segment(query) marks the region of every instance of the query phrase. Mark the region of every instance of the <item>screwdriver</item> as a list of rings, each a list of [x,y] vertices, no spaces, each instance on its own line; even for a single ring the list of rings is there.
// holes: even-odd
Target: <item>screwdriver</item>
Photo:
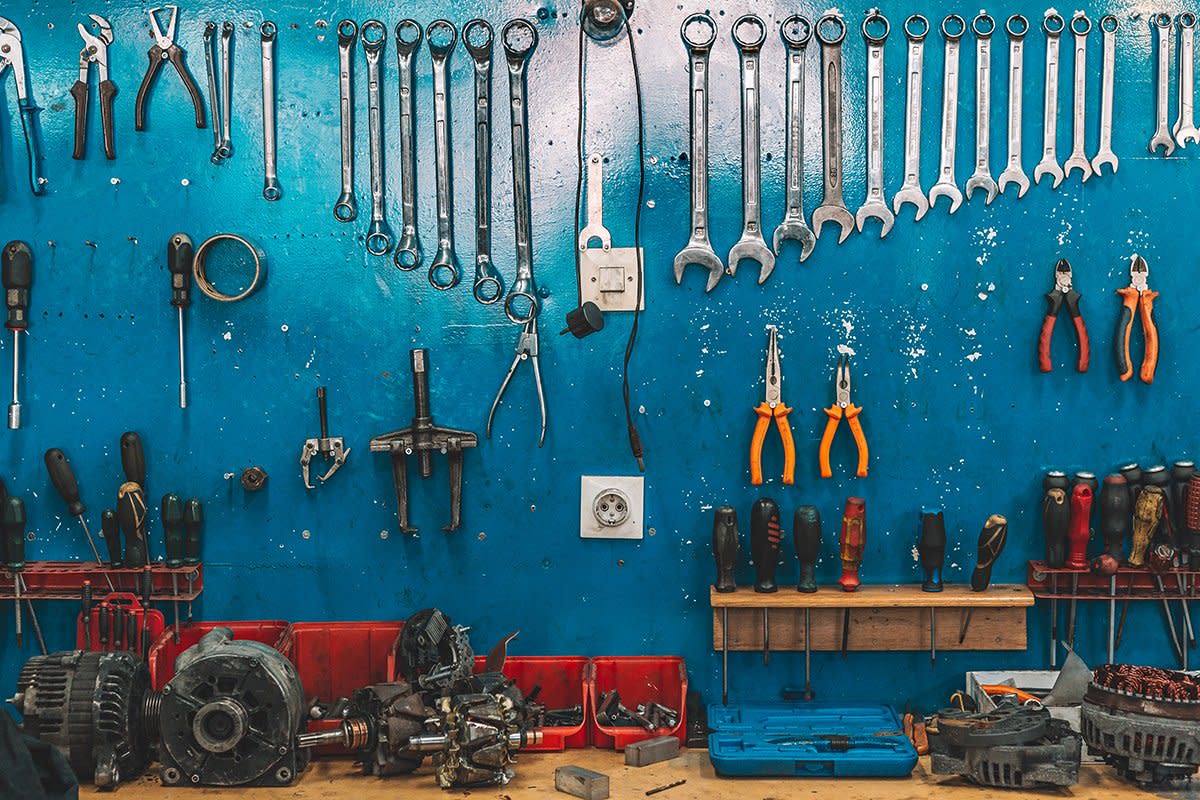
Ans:
[[[8,408],[8,428],[14,430],[21,428],[21,408],[19,400],[19,341],[21,333],[28,330],[29,324],[28,310],[32,280],[32,257],[29,245],[20,241],[13,241],[6,246],[0,259],[0,279],[5,290],[5,301],[7,309],[7,319],[5,327],[13,333],[13,392],[12,401]]]
[[[812,505],[802,505],[794,512],[793,523],[793,532],[794,546],[799,564],[799,575],[797,591],[805,593],[813,593],[817,591],[815,580],[815,563],[819,553],[821,537],[821,522],[818,510]],[[804,610],[805,624],[805,677],[804,700],[811,701],[814,696],[811,685],[811,609],[807,605]]]
[[[21,601],[22,578],[21,574],[24,568],[24,538],[26,519],[24,505],[20,497],[10,496],[4,498],[0,521],[3,527],[5,566],[13,574],[14,596],[15,634],[17,647],[21,648],[23,643]]]
[[[85,579],[82,584],[81,599],[82,620],[85,650],[91,652],[91,619],[92,597],[92,586],[90,580]]]
[[[713,586],[716,591],[722,593],[732,593],[736,588],[734,573],[739,555],[740,546],[736,511],[731,505],[720,505],[714,512],[712,543],[717,571],[717,579]],[[723,606],[722,611],[722,704],[728,704],[728,606]],[[164,525],[167,515],[164,510]],[[190,623],[190,602],[188,619]]]
[[[943,591],[941,572],[944,565],[944,558],[946,543],[944,516],[941,509],[927,508],[921,512],[921,528],[918,546],[919,558],[926,577],[921,587],[924,592],[936,593]],[[931,664],[936,663],[936,607],[930,606],[930,652]]]
[[[110,608],[107,600],[101,602],[98,615],[98,633],[100,648],[101,652],[107,651],[108,647],[110,628]]]
[[[973,592],[984,592],[990,584],[992,570],[1006,544],[1008,527],[1007,518],[999,514],[992,514],[987,518],[978,537],[976,564],[972,573],[970,585]],[[964,642],[974,610],[974,606],[970,606],[967,610],[961,627],[958,641],[961,646]]]
[[[187,566],[197,566],[200,562],[201,536],[204,519],[203,508],[200,500],[194,498],[187,501],[184,510],[184,550],[183,563]],[[188,574],[188,592],[190,597],[193,592],[193,582],[195,571]],[[192,603],[189,598],[187,609],[187,622],[190,626],[192,622]]]
[[[127,481],[136,483],[144,490],[146,486],[146,467],[144,451],[140,437],[136,432],[130,431],[123,433],[120,439],[121,460],[124,473]]]
[[[1100,512],[1100,530],[1105,546],[1105,553],[1119,564],[1123,555],[1122,543],[1129,527],[1131,516],[1131,507],[1128,484],[1124,476],[1116,474],[1106,476],[1099,496]],[[1110,593],[1107,648],[1107,663],[1114,664],[1115,646],[1115,637],[1117,576],[1115,572],[1110,577],[1109,589]]]
[[[782,535],[780,523],[780,512],[778,504],[772,498],[760,498],[754,502],[751,513],[751,548],[755,566],[756,579],[754,590],[758,593],[775,593],[778,589],[775,578],[779,558],[780,542]],[[769,639],[769,608],[763,607],[763,666],[769,665],[770,644]]]
[[[1152,534],[1152,540],[1164,541],[1173,544],[1175,543],[1174,534],[1175,521],[1171,515],[1172,511],[1170,497],[1170,476],[1165,466],[1160,464],[1150,467],[1143,471],[1142,482],[1143,487],[1154,486],[1161,490],[1164,498],[1163,515],[1158,527]]]
[[[1093,493],[1091,486],[1084,480],[1075,484],[1072,490],[1070,505],[1070,514],[1067,537],[1068,547],[1067,567],[1074,569],[1087,569],[1086,550],[1090,532],[1090,521]],[[1073,572],[1071,576],[1071,596],[1068,619],[1067,636],[1068,642],[1073,649],[1075,642],[1075,629],[1079,572]]]
[[[126,620],[124,610],[116,606],[110,606],[110,612],[113,616],[113,651],[119,651],[125,649]]]
[[[1065,473],[1052,471],[1045,476],[1043,483],[1045,493],[1042,508],[1043,529],[1045,538],[1047,566],[1054,569],[1063,567],[1066,559],[1066,535],[1070,520],[1070,508],[1066,499],[1066,488],[1070,485]],[[1058,573],[1051,573],[1051,594],[1050,611],[1051,619],[1050,664],[1054,668],[1057,663],[1058,631]]]
[[[168,569],[177,569],[183,565],[183,506],[178,494],[169,493],[163,496],[161,503],[161,520],[164,532],[165,562]],[[173,611],[173,635],[176,645],[180,642],[179,603],[177,599],[172,603]],[[177,574],[171,572],[172,594],[177,598],[179,593]],[[732,584],[732,566],[729,571],[729,580]],[[720,588],[720,575],[718,581],[718,591],[729,591]],[[736,538],[733,545],[736,549]]]
[[[1166,496],[1158,486],[1143,486],[1134,504],[1134,511],[1131,549],[1128,562],[1132,566],[1139,567],[1145,565],[1145,556],[1153,534],[1162,521]]]
[[[855,591],[860,585],[858,571],[862,561],[866,540],[865,499],[850,496],[845,503],[840,533],[839,544],[842,572],[837,583],[847,592]],[[844,659],[847,653],[850,624],[850,609],[847,605],[843,613],[843,622],[841,654]]]
[[[1181,551],[1191,552],[1192,537],[1186,519],[1186,500],[1187,488],[1191,480],[1196,474],[1196,465],[1190,460],[1174,461],[1170,471],[1171,487],[1169,497],[1169,514],[1177,545]],[[1189,647],[1195,647],[1196,641],[1188,609],[1187,599],[1180,599],[1188,635]],[[1177,587],[1181,595],[1187,596],[1187,588],[1184,575],[1176,571],[1175,575]]]
[[[153,577],[152,566],[146,565],[142,574],[142,626],[139,651],[143,659],[148,661],[150,644],[149,637],[149,625],[153,591]]]
[[[51,448],[44,453],[44,460],[52,483],[67,505],[69,514],[79,520],[97,563],[103,566],[103,562],[95,545],[84,516],[87,510],[85,504],[81,501],[77,481],[71,465],[64,452],[58,448]],[[105,579],[111,592],[116,590],[108,573],[104,572]]]
[[[117,517],[124,536],[125,544],[124,564],[126,568],[140,568],[148,564],[148,554],[146,541],[147,519],[147,506],[144,492],[137,483],[130,481],[122,484],[118,492]]]
[[[109,562],[112,567],[119,568],[123,566],[123,556],[119,522],[116,513],[110,509],[105,509],[101,515],[101,534],[105,541],[109,557]]]
[[[187,407],[187,390],[185,362],[184,309],[190,306],[191,277],[193,268],[194,253],[192,240],[186,234],[176,233],[169,241],[167,251],[167,263],[171,278],[172,297],[170,303],[177,309],[178,325],[179,369],[179,406],[182,410]]]

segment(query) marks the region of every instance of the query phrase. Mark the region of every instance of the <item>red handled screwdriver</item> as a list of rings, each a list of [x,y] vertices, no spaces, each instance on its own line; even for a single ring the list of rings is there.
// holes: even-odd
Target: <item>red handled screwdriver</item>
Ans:
[[[754,502],[751,513],[751,546],[755,567],[756,579],[754,590],[758,593],[775,593],[778,589],[775,578],[778,563],[781,537],[780,512],[778,504],[772,498],[760,498]],[[769,639],[769,609],[763,607],[763,664],[769,665],[770,644]]]
[[[866,539],[865,499],[850,496],[845,503],[840,534],[839,544],[842,572],[838,582],[845,592],[855,591],[860,585],[858,571],[862,562]],[[847,606],[843,611],[843,622],[841,654],[844,659],[847,653],[850,625],[850,610]]]

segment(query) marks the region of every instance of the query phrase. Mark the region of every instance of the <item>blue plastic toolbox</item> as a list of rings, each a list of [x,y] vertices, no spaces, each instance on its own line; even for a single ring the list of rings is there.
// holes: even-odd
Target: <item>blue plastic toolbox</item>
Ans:
[[[909,776],[918,759],[915,748],[903,732],[901,722],[892,708],[882,705],[846,706],[806,705],[714,705],[709,707],[709,755],[717,773],[723,776],[898,777]]]

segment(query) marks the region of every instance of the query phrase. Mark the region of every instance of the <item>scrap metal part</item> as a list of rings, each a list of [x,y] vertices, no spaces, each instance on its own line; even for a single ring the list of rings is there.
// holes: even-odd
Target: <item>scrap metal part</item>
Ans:
[[[356,690],[351,701],[343,708],[341,725],[328,731],[299,734],[297,743],[302,749],[335,744],[353,752],[362,763],[363,773],[381,777],[414,772],[424,760],[424,753],[409,748],[409,739],[426,731],[426,720],[434,713],[413,690],[410,684],[400,681],[374,685]]]
[[[1071,786],[1078,781],[1082,741],[1065,721],[1052,719],[1047,709],[1005,704],[990,712],[966,712],[951,708],[938,712],[935,725],[928,729],[932,772],[936,774],[957,774],[978,785],[1016,788],[1040,785]]]
[[[470,677],[474,666],[474,654],[467,635],[469,628],[453,625],[449,617],[437,608],[419,610],[407,620],[401,630],[397,648],[397,670],[402,677],[422,690],[450,690]]]

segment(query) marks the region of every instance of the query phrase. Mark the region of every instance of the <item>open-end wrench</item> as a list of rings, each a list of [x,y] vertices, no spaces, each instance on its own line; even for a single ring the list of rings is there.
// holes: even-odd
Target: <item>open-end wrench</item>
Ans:
[[[476,18],[465,24],[462,30],[463,44],[472,59],[474,75],[475,121],[475,192],[476,222],[475,273],[473,285],[473,295],[478,302],[485,305],[497,302],[504,295],[504,283],[501,274],[492,261],[491,248],[491,188],[492,154],[491,147],[492,127],[491,118],[492,96],[491,83],[494,31],[486,21]]]
[[[1060,62],[1060,37],[1066,26],[1064,19],[1057,13],[1049,12],[1043,17],[1042,26],[1046,40],[1044,91],[1043,137],[1042,157],[1034,170],[1034,183],[1040,183],[1043,176],[1050,175],[1053,179],[1052,188],[1057,188],[1065,176],[1057,160],[1057,124]]]
[[[221,99],[222,113],[221,122],[222,134],[220,143],[217,149],[217,155],[223,160],[230,158],[233,153],[231,133],[232,99],[232,40],[234,33],[234,24],[227,20],[222,24],[220,44],[221,52]]]
[[[766,24],[755,14],[746,14],[736,19],[731,29],[731,36],[739,52],[741,84],[741,121],[743,196],[743,227],[741,235],[728,254],[728,272],[733,277],[741,260],[753,260],[760,264],[759,284],[764,283],[774,269],[775,256],[764,240],[761,224],[761,179],[760,96],[760,49],[766,37]]]
[[[1170,47],[1173,23],[1169,14],[1159,13],[1153,17],[1153,24],[1157,31],[1157,57],[1156,108],[1157,124],[1155,132],[1149,144],[1149,152],[1156,153],[1159,147],[1163,147],[1163,156],[1170,156],[1175,148],[1175,142],[1170,132],[1169,121]]]
[[[360,35],[367,63],[368,87],[368,116],[372,206],[371,221],[366,240],[366,249],[371,255],[382,256],[390,252],[392,247],[392,234],[385,218],[383,131],[381,90],[381,53],[387,38],[387,30],[381,21],[371,19],[362,25]]]
[[[222,108],[221,97],[217,80],[216,54],[218,30],[217,24],[211,20],[206,23],[203,35],[205,52],[206,74],[208,88],[210,112],[213,122],[213,130],[214,146],[211,160],[213,164],[219,164],[222,160],[220,154],[222,142],[222,133],[221,116]]]
[[[538,42],[537,30],[528,21],[518,18],[510,21],[502,28],[501,37],[509,73],[511,124],[514,214],[516,253],[515,281],[504,301],[504,311],[512,322],[519,324],[531,322],[539,315],[540,299],[533,272],[527,83],[526,75],[528,62]]]
[[[453,225],[453,199],[451,149],[451,126],[448,69],[448,62],[457,41],[457,32],[453,24],[440,18],[429,24],[425,32],[432,63],[434,97],[436,200],[438,247],[428,273],[429,282],[436,289],[445,291],[456,286],[461,278],[454,248]]]
[[[976,38],[976,119],[975,142],[975,170],[964,186],[968,201],[976,189],[983,189],[986,194],[985,204],[990,204],[999,192],[990,172],[990,151],[991,41],[996,25],[994,18],[981,10],[972,21],[971,26]]]
[[[881,222],[880,238],[885,237],[894,225],[894,217],[884,198],[883,145],[884,120],[883,83],[883,48],[890,30],[889,21],[877,10],[873,9],[868,13],[861,26],[861,31],[867,46],[867,78],[866,89],[867,123],[866,197],[856,214],[857,231],[862,232],[868,219],[877,219]]]
[[[1193,12],[1181,12],[1177,18],[1179,42],[1178,49],[1178,117],[1171,131],[1179,147],[1184,148],[1188,142],[1200,142],[1200,131],[1195,127],[1194,106],[1194,46],[1197,17]]]
[[[1114,15],[1107,15],[1101,18],[1099,25],[1102,35],[1102,77],[1100,119],[1099,149],[1092,161],[1093,170],[1099,176],[1103,165],[1108,164],[1111,168],[1114,175],[1117,171],[1119,161],[1112,150],[1113,99],[1115,78],[1115,49],[1118,20]]]
[[[793,240],[799,243],[801,249],[799,261],[803,262],[810,256],[815,246],[816,238],[806,223],[803,202],[803,187],[804,167],[803,158],[805,103],[804,71],[806,48],[812,36],[812,26],[808,19],[794,14],[782,22],[780,30],[786,53],[786,117],[785,216],[773,233],[773,246],[776,256],[780,254],[783,241]]]
[[[1073,96],[1073,150],[1064,164],[1064,176],[1068,177],[1076,168],[1081,171],[1083,183],[1092,176],[1092,167],[1086,155],[1086,87],[1087,83],[1086,62],[1087,39],[1091,29],[1091,22],[1082,11],[1077,11],[1071,19],[1070,28],[1074,38]]]
[[[695,264],[708,270],[706,291],[711,291],[725,274],[725,266],[712,248],[709,231],[708,186],[708,89],[709,55],[717,34],[717,25],[708,13],[697,13],[686,17],[681,26],[681,37],[689,55],[690,81],[690,231],[688,243],[674,258],[673,269],[676,283],[681,284],[685,267]]]
[[[919,221],[929,209],[929,201],[920,185],[920,167],[923,67],[923,55],[924,41],[930,29],[929,20],[918,14],[913,14],[906,19],[903,27],[907,42],[907,81],[904,171],[904,179],[901,187],[893,198],[893,210],[898,215],[905,202],[916,206],[915,220]]]
[[[338,23],[340,118],[341,138],[341,192],[334,207],[334,218],[341,222],[352,222],[358,214],[354,192],[354,102],[352,82],[353,49],[358,35],[357,24],[348,18]]]
[[[263,198],[269,201],[278,201],[282,194],[277,174],[276,130],[275,115],[276,111],[275,84],[275,43],[277,35],[277,27],[273,21],[264,21],[260,26],[262,65],[263,128],[264,134],[264,181]]]
[[[414,55],[424,36],[422,28],[414,19],[404,19],[395,26],[395,30],[399,93],[398,108],[400,123],[401,191],[402,230],[393,255],[393,261],[396,267],[403,271],[412,271],[419,267],[423,259],[423,253],[417,229],[416,192],[417,176],[416,172],[415,85]]]
[[[855,219],[845,205],[843,193],[842,136],[842,93],[843,87],[842,44],[846,34],[846,24],[837,13],[827,13],[816,22],[815,34],[821,46],[822,66],[822,85],[824,192],[821,204],[813,211],[812,222],[814,234],[819,238],[823,226],[827,221],[836,223],[840,229],[838,243],[843,243],[855,227]]]
[[[1030,181],[1023,169],[1022,158],[1023,65],[1023,41],[1030,27],[1027,18],[1019,14],[1012,14],[1005,23],[1009,41],[1009,80],[1008,84],[1009,100],[1007,134],[1007,166],[998,179],[998,189],[1002,194],[1009,184],[1017,185],[1017,198],[1023,197],[1030,187]]]
[[[967,28],[965,19],[957,14],[950,14],[942,21],[941,28],[945,43],[944,54],[943,99],[939,170],[938,179],[930,190],[929,199],[932,208],[939,197],[947,197],[950,201],[949,213],[953,214],[962,204],[962,194],[956,183],[955,168],[957,137],[957,127],[960,53],[961,39]]]

